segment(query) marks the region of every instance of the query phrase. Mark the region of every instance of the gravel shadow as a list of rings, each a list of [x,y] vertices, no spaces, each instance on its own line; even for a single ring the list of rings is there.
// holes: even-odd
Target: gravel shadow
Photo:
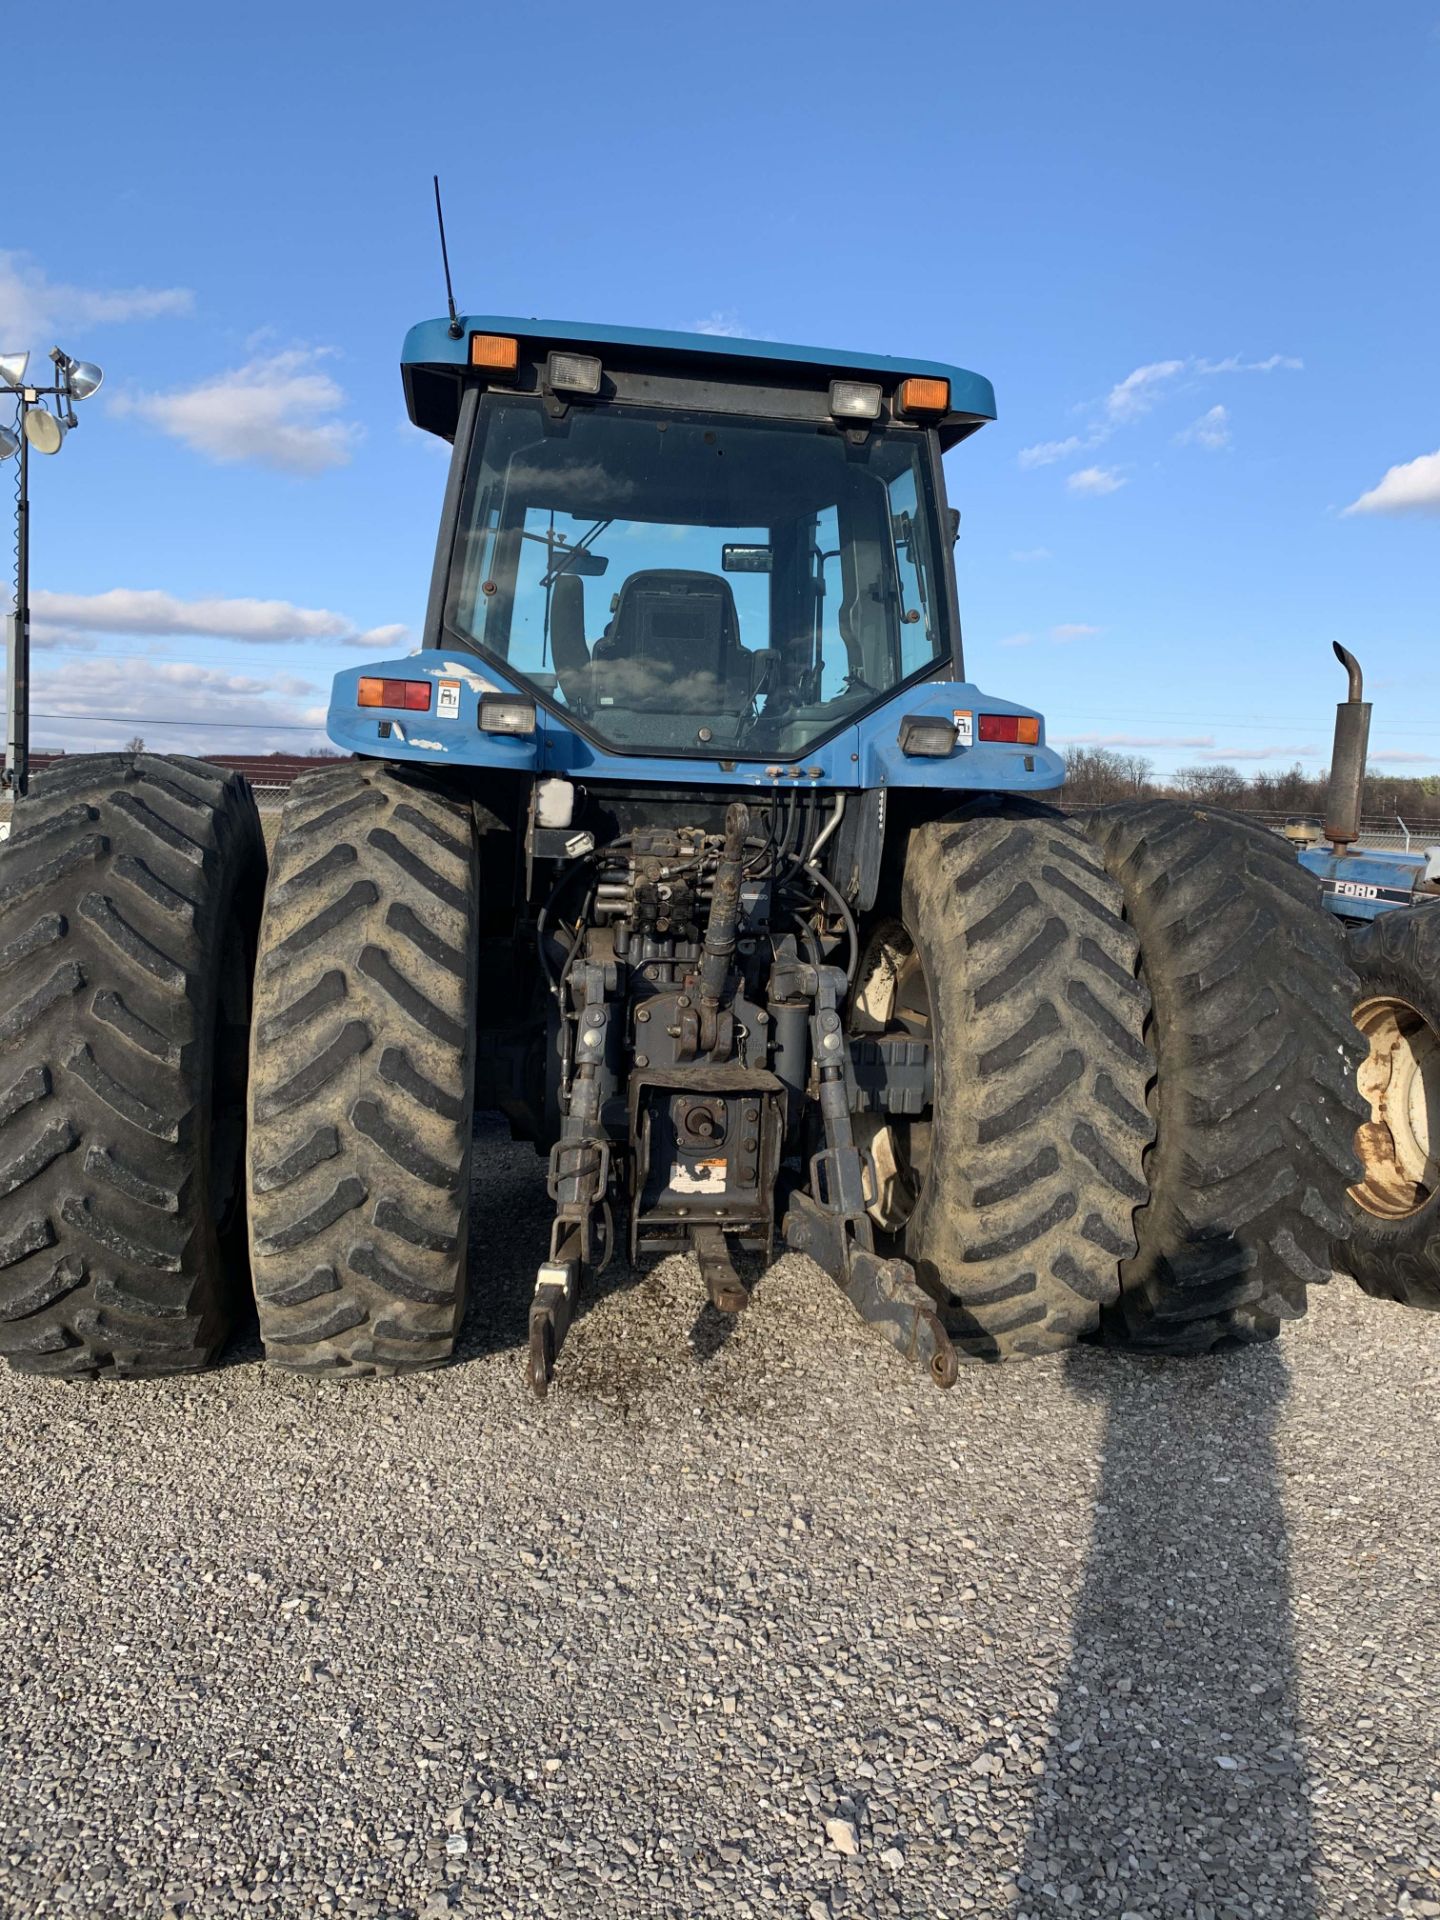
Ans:
[[[497,1114],[478,1113],[474,1122],[467,1315],[454,1354],[458,1364],[497,1351],[525,1348],[528,1338],[528,1313],[538,1267],[547,1255],[553,1208],[546,1191],[544,1159],[533,1157],[533,1178],[514,1178],[513,1164],[516,1151],[506,1122]],[[496,1163],[502,1165],[505,1177],[496,1179]]]
[[[1016,1914],[1179,1915],[1198,1920],[1262,1914],[1296,1920],[1315,1913],[1310,1798],[1300,1739],[1288,1540],[1274,1433],[1289,1381],[1280,1349],[1270,1345],[1193,1361],[1142,1360],[1096,1350],[1077,1350],[1067,1361],[1067,1385],[1107,1409],[1092,1541],[1073,1621],[1072,1654],[1053,1715],[1053,1733],[1037,1785]]]

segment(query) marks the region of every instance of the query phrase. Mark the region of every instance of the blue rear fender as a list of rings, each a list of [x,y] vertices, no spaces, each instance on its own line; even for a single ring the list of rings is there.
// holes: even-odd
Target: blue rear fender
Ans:
[[[1347,919],[1369,921],[1386,912],[1433,896],[1419,892],[1426,865],[1426,853],[1360,848],[1338,855],[1328,846],[1309,848],[1299,855],[1299,864],[1319,880],[1325,907]]]
[[[426,650],[405,657],[347,669],[333,683],[326,731],[337,748],[360,757],[575,777],[635,784],[858,789],[921,787],[953,791],[1046,792],[1060,788],[1066,775],[1062,757],[1045,745],[1044,721],[1033,709],[984,693],[971,682],[927,682],[909,687],[829,738],[799,761],[725,760],[657,754],[616,754],[599,747],[545,708],[539,708],[535,735],[519,737],[480,732],[479,699],[488,691],[533,698],[530,688],[512,684],[490,663],[463,651]],[[899,723],[904,716],[971,716],[971,734],[977,736],[979,713],[1036,718],[1040,741],[1033,747],[980,741],[954,747],[945,757],[907,757],[899,748]],[[430,681],[434,687],[428,712],[358,706],[361,677]]]

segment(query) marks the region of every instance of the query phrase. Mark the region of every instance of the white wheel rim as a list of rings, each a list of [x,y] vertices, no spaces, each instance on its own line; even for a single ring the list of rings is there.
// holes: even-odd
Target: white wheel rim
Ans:
[[[1353,1021],[1367,1042],[1368,1052],[1357,1073],[1358,1089],[1370,1108],[1370,1118],[1356,1132],[1356,1148],[1362,1163],[1362,1180],[1349,1190],[1356,1203],[1374,1216],[1394,1219],[1412,1216],[1429,1202],[1440,1183],[1440,1035],[1414,1007],[1398,997],[1381,995],[1363,1001],[1354,1009]]]
[[[932,1131],[931,1120],[878,1114],[855,1115],[854,1127],[857,1144],[869,1154],[875,1178],[874,1192],[867,1196],[867,1211],[883,1233],[901,1233],[913,1213],[928,1172]],[[856,1000],[866,1031],[905,1035],[932,1043],[929,990],[919,955],[902,930],[895,925],[868,952]]]

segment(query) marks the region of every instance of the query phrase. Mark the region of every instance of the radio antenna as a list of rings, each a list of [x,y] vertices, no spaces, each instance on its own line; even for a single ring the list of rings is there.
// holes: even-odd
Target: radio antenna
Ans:
[[[446,287],[449,318],[448,332],[452,339],[460,339],[464,331],[456,309],[447,250],[438,174],[433,177],[436,210]]]

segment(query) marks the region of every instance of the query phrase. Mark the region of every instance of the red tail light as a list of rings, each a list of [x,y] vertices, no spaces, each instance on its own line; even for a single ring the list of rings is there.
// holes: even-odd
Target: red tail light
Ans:
[[[1012,743],[1035,745],[1039,742],[1039,719],[1033,716],[1006,715],[981,713],[978,717],[978,739],[985,742]]]
[[[379,707],[412,711],[429,711],[432,688],[430,681],[416,681],[362,677],[358,683],[357,704],[362,707]]]

